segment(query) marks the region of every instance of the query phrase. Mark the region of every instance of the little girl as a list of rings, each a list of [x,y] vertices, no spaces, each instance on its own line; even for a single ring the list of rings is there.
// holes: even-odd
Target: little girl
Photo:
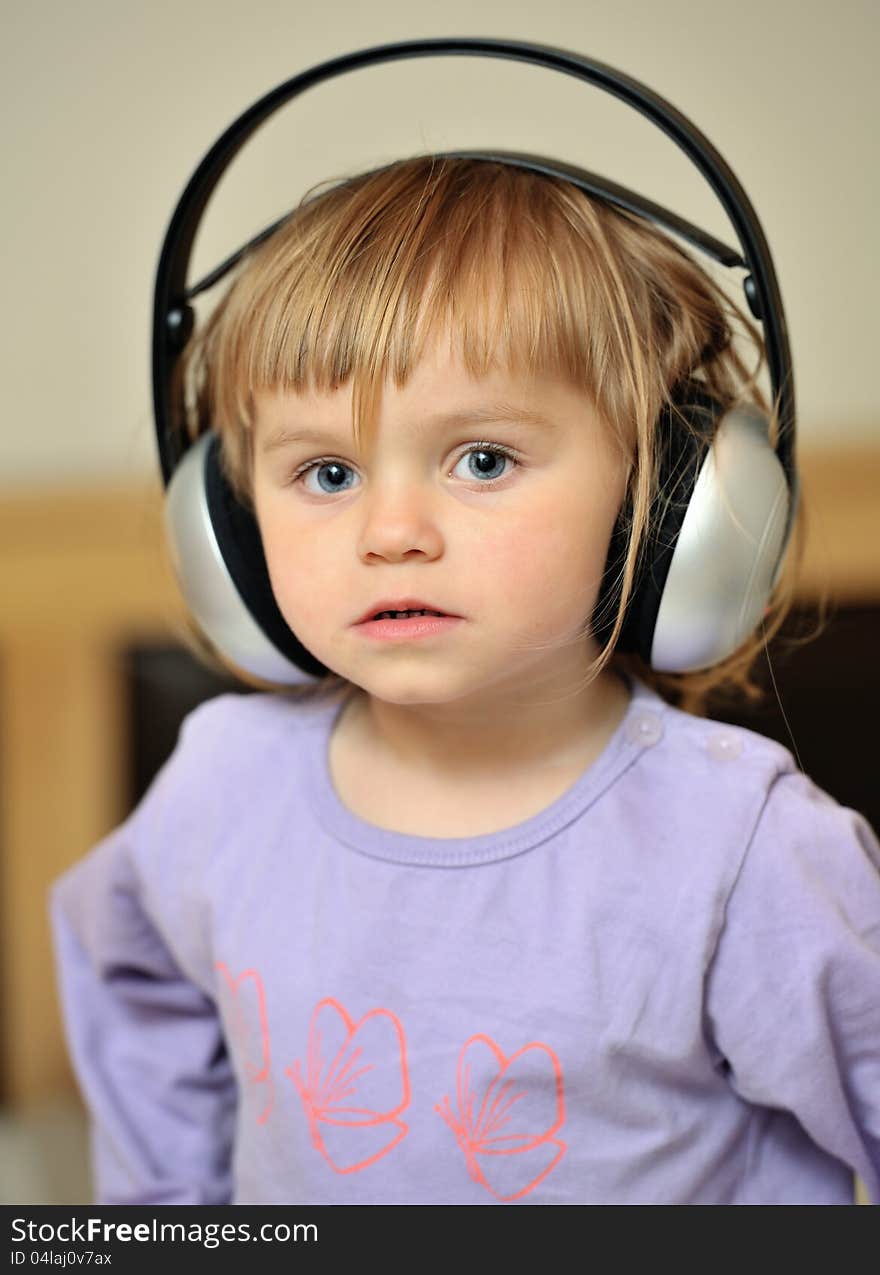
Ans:
[[[714,668],[665,676],[615,649],[644,538],[663,499],[655,477],[671,400],[688,383],[722,405],[761,401],[738,332],[758,338],[702,268],[663,232],[553,177],[478,160],[415,158],[314,196],[243,260],[230,290],[186,350],[192,432],[217,431],[227,480],[258,521],[273,593],[286,624],[328,673],[313,686],[221,695],[187,717],[176,749],[136,811],[54,887],[53,914],[69,1040],[93,1121],[98,1200],[133,1203],[851,1203],[855,1173],[880,1200],[880,847],[864,819],[820,791],[776,742],[695,715],[713,685],[749,691],[752,660],[783,618],[790,581],[780,580],[764,627]],[[622,508],[630,537],[610,594],[602,586]]]

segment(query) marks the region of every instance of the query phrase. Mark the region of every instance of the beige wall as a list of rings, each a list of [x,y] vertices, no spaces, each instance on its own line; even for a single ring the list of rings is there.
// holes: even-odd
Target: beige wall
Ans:
[[[878,38],[878,5],[872,0],[663,0],[444,0],[443,4],[342,0],[314,4],[299,0],[38,0],[14,7],[7,2],[3,20],[4,252],[2,325],[4,420],[0,433],[0,486],[149,475],[154,471],[147,358],[152,276],[162,235],[176,199],[199,157],[234,116],[271,87],[313,63],[372,43],[430,35],[509,36],[572,48],[611,63],[648,83],[692,117],[730,162],[755,204],[774,252],[790,320],[805,441],[837,436],[863,443],[880,438],[876,365]],[[726,238],[729,233],[710,193],[668,141],[624,107],[566,77],[511,63],[474,59],[425,59],[361,72],[312,91],[262,132],[218,191],[195,264],[206,269],[253,231],[296,201],[309,184],[429,147],[494,144],[557,154],[634,186]]]

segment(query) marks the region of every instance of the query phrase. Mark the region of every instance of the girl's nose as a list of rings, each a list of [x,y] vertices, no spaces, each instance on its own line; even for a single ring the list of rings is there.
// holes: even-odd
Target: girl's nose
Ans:
[[[362,557],[376,556],[391,559],[399,559],[415,551],[430,557],[436,557],[442,549],[443,538],[436,504],[426,484],[412,481],[380,482],[361,501],[362,519],[359,535],[359,549]]]

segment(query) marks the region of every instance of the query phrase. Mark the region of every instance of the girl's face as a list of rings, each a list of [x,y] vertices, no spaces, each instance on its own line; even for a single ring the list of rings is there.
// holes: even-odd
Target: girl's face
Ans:
[[[500,369],[473,380],[445,341],[431,344],[404,388],[385,383],[374,439],[362,452],[354,446],[350,385],[322,393],[267,392],[257,397],[254,442],[254,501],[274,593],[284,618],[303,644],[330,669],[384,701],[401,705],[469,700],[477,707],[506,698],[512,705],[576,684],[597,649],[591,638],[576,639],[597,598],[615,516],[624,498],[627,464],[587,396],[565,380],[543,375],[530,379]],[[462,619],[430,637],[377,642],[358,625],[362,617],[387,602],[411,598]]]

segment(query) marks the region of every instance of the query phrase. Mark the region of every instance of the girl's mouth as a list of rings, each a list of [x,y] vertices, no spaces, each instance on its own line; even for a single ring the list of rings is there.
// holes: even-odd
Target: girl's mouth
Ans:
[[[362,622],[355,627],[357,631],[371,638],[385,640],[409,640],[439,636],[463,622],[460,617],[439,614],[431,612],[386,612],[378,613],[375,618]]]
[[[423,610],[387,611],[380,612],[371,619],[375,620],[409,618],[413,616],[431,615],[443,617],[443,613],[425,609]]]

